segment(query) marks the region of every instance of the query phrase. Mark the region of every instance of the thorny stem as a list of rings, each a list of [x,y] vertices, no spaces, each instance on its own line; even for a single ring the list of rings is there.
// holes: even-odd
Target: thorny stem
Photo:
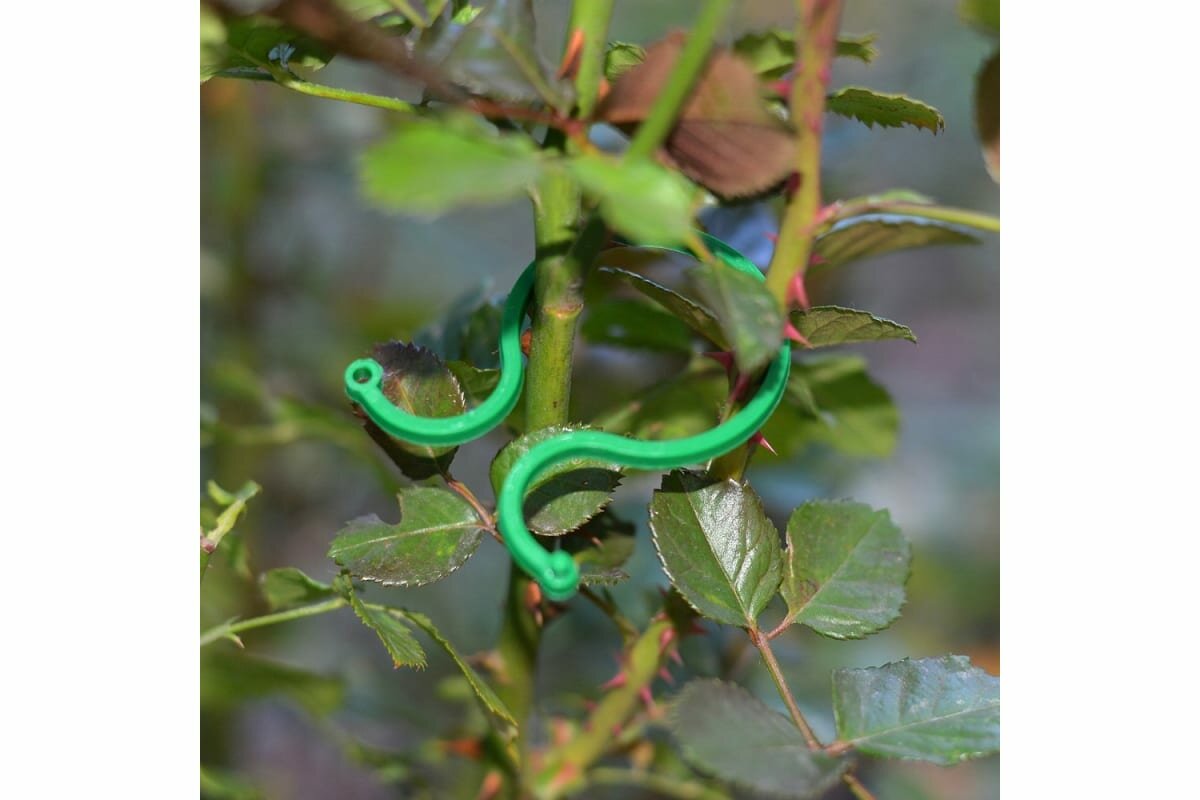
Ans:
[[[575,81],[579,117],[586,120],[590,118],[597,102],[600,84],[603,77],[604,54],[608,29],[613,10],[614,0],[576,0],[572,7],[568,32],[582,31],[582,47],[579,66]]]
[[[801,712],[786,682],[779,664],[772,651],[769,642],[763,633],[756,628],[748,628],[748,633],[752,642],[760,652],[763,660],[792,719],[802,733],[810,750],[821,750],[821,745],[807,721]]]
[[[767,287],[782,306],[786,306],[789,286],[797,273],[802,275],[808,266],[821,204],[820,173],[821,138],[826,97],[831,65],[835,54],[837,33],[843,0],[798,0],[799,10],[795,35],[796,48],[795,61],[797,71],[792,82],[789,105],[791,120],[797,132],[796,170],[799,176],[799,184],[787,207],[781,226],[779,238],[767,274]]]
[[[732,0],[706,0],[666,83],[644,120],[640,124],[626,153],[629,158],[645,158],[651,156],[665,140],[675,124],[676,118],[704,66],[716,35],[730,8]]]
[[[843,774],[842,778],[850,790],[858,800],[876,800],[873,794],[858,780],[856,776],[849,772]]]

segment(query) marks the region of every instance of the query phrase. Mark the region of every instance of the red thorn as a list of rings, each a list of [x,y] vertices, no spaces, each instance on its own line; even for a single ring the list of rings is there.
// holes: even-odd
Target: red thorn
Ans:
[[[779,239],[778,235],[774,233],[770,232],[765,233],[766,238],[773,243],[777,243]]]
[[[814,217],[813,224],[818,226],[825,223],[841,209],[841,203],[835,202],[823,206],[818,210]]]
[[[584,30],[577,29],[572,32],[561,63],[557,75],[560,80],[569,77],[574,77],[578,70],[581,59],[584,40]]]
[[[768,88],[773,92],[786,99],[790,96],[792,80],[789,78],[778,80],[768,84]]]
[[[736,400],[744,394],[750,383],[750,376],[746,375],[739,375],[736,379],[731,394],[731,400]]]
[[[627,676],[623,669],[622,671],[620,671],[610,679],[600,686],[601,690],[609,690],[621,687],[625,685],[627,681]]]
[[[674,685],[674,679],[667,668],[664,666],[659,669],[658,674],[660,678],[670,685]]]
[[[660,653],[665,652],[668,647],[674,642],[676,635],[674,628],[665,628],[660,635],[658,644]]]
[[[803,345],[808,348],[814,347],[809,340],[795,328],[789,320],[785,325],[784,333],[786,337]]]
[[[586,699],[583,702],[585,711],[590,713],[596,708],[597,704],[595,701]]]
[[[683,661],[681,656],[677,648],[670,652],[669,657],[675,662],[681,666],[683,665]]]
[[[691,625],[688,632],[692,634],[702,635],[706,635],[707,633],[706,629],[700,624],[698,620],[692,620]]]
[[[620,724],[615,724],[612,728],[611,734],[614,739],[619,736],[622,730]]]
[[[644,704],[649,711],[653,711],[655,708],[655,704],[649,686],[643,686],[639,691],[639,695]]]
[[[761,431],[755,433],[751,440],[754,443],[763,447],[774,455],[778,456],[777,452],[769,442],[763,435]]]
[[[785,185],[785,193],[788,198],[792,197],[798,189],[801,181],[801,177],[799,172],[792,172],[789,176]]]
[[[712,351],[701,354],[715,361],[723,367],[727,373],[731,373],[734,361],[732,353],[724,351]]]
[[[831,78],[831,71],[829,65],[823,65],[818,72],[818,78],[823,85],[828,85]]]
[[[816,253],[810,254],[809,265],[819,265],[827,263],[827,259],[821,255]]]
[[[794,300],[805,312],[811,308],[804,280],[804,275],[802,271],[797,271],[789,283],[787,294],[787,300],[790,302]]]

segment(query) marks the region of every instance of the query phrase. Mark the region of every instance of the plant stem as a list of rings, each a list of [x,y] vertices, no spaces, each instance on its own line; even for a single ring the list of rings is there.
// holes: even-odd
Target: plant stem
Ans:
[[[631,641],[638,636],[638,629],[626,618],[609,598],[602,596],[586,586],[580,586],[579,595],[591,602],[615,624],[621,633],[623,641]]]
[[[842,777],[850,790],[858,800],[876,800],[873,794],[851,773],[847,772]]]
[[[787,684],[780,667],[771,649],[769,642],[764,634],[756,628],[749,628],[748,633],[752,642],[760,652],[763,660],[792,719],[803,735],[810,749],[815,751],[821,749],[821,745],[807,721],[801,712]]]
[[[588,785],[627,786],[637,787],[660,795],[678,800],[729,800],[730,795],[724,792],[693,781],[676,779],[646,771],[608,767],[600,767],[588,772]]]
[[[237,622],[227,622],[213,627],[200,636],[200,646],[203,647],[219,639],[234,635],[243,631],[322,614],[338,609],[346,605],[346,601],[339,597],[308,606],[303,606],[276,613],[248,619]]]
[[[539,773],[537,781],[540,797],[554,798],[581,788],[586,770],[612,746],[615,734],[639,708],[644,694],[654,680],[671,645],[663,644],[673,624],[665,618],[651,623],[644,633],[624,652],[622,668],[624,682],[611,690],[600,700],[581,729],[571,740],[546,754],[546,765]]]
[[[579,67],[575,78],[576,100],[579,116],[584,119],[590,118],[596,105],[600,83],[602,79],[606,40],[613,9],[614,0],[577,0],[573,3],[568,32],[582,31],[583,35]]]
[[[646,117],[640,124],[626,153],[629,158],[645,158],[651,156],[665,140],[675,124],[676,118],[688,97],[695,82],[705,65],[715,37],[731,6],[731,0],[706,0],[666,83]]]
[[[1000,219],[990,214],[965,209],[937,206],[933,207],[924,205],[899,203],[888,205],[885,209],[881,209],[881,213],[910,214],[951,223],[955,223],[981,230],[998,233],[1000,229]]]
[[[792,82],[789,105],[791,120],[797,132],[796,170],[799,176],[799,184],[786,209],[777,244],[767,274],[767,287],[781,305],[786,307],[789,287],[795,275],[805,273],[810,258],[817,219],[821,206],[820,171],[821,138],[826,97],[831,65],[835,54],[837,33],[843,0],[798,0],[799,10],[795,35],[797,73]]]

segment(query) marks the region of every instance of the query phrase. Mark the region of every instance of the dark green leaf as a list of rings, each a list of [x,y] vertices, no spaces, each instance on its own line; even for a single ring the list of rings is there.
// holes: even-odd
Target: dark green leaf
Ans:
[[[284,695],[317,716],[329,714],[341,706],[344,692],[343,682],[337,677],[321,675],[229,649],[212,648],[202,651],[201,668],[200,704],[203,709],[234,709],[247,701],[275,695]]]
[[[573,554],[581,572],[581,582],[586,585],[612,585],[625,579],[629,576],[621,568],[634,552],[636,541],[636,527],[631,523],[619,518],[610,510],[606,509],[588,522],[572,535],[564,539],[564,549]]]
[[[786,798],[818,798],[839,782],[849,763],[846,759],[832,757],[809,749],[801,733],[790,720],[771,709],[737,685],[717,680],[695,680],[686,685],[672,704],[668,717],[668,724],[682,751],[684,758],[695,768],[746,789]]]
[[[516,197],[535,184],[544,166],[532,142],[526,136],[498,136],[470,120],[451,117],[447,119],[418,119],[407,121],[389,137],[369,148],[362,158],[360,173],[366,195],[385,208],[416,215],[434,216],[460,206],[499,203]]]
[[[791,320],[796,329],[807,338],[812,348],[892,339],[904,339],[916,343],[916,337],[908,327],[872,315],[868,312],[834,306],[817,306],[806,312],[799,310],[792,312]]]
[[[650,525],[658,555],[669,578],[686,600],[701,614],[728,625],[752,626],[777,589],[781,578],[781,551],[778,531],[766,516],[760,499],[749,485],[732,480],[721,481],[699,473],[677,469],[664,477],[650,504]]]
[[[685,353],[692,353],[692,334],[687,325],[657,306],[633,300],[617,298],[605,300],[589,305],[580,332],[584,338],[596,344],[606,344],[621,347]]]
[[[399,342],[390,342],[374,346],[371,355],[385,370],[382,386],[385,396],[398,408],[416,416],[440,418],[462,414],[466,407],[463,391],[457,380],[441,359],[431,351],[418,346]],[[394,446],[386,448],[407,476],[418,480],[446,471],[453,459],[456,448],[421,445],[394,438],[377,429],[371,431],[378,442],[381,435]],[[412,458],[396,457],[396,450],[409,454]]]
[[[613,81],[626,71],[644,60],[646,51],[640,45],[622,42],[610,42],[606,50],[604,66],[605,76],[609,81]]]
[[[480,369],[491,369],[499,366],[498,352],[504,300],[488,297],[488,290],[479,285],[457,298],[439,320],[414,334],[413,343],[429,348],[448,361],[463,361]]]
[[[745,34],[734,43],[734,52],[746,61],[760,77],[772,80],[782,78],[792,69],[795,57],[795,39],[792,31],[779,29]],[[873,45],[877,37],[874,33],[861,36],[841,36],[836,42],[836,56],[856,58],[868,64],[879,54]]]
[[[500,377],[500,369],[480,369],[462,361],[447,361],[447,367],[455,376],[467,396],[477,404],[489,397],[499,381]]]
[[[497,695],[494,690],[458,652],[450,642],[445,638],[428,617],[420,613],[401,609],[389,609],[389,613],[403,618],[417,626],[433,639],[455,663],[461,671],[477,697],[484,707],[510,725],[517,726],[516,721],[511,712]]]
[[[999,751],[999,679],[970,664],[965,656],[948,655],[937,658],[907,659],[875,668],[836,670],[833,675],[835,720],[839,739],[865,753],[884,757],[919,760],[947,765]]]
[[[447,490],[433,487],[408,487],[398,493],[401,519],[396,525],[388,524],[373,516],[353,521],[340,531],[330,547],[329,556],[350,571],[355,577],[388,585],[420,586],[442,579],[462,565],[476,551],[484,526],[475,511],[465,499]]]
[[[728,398],[730,387],[724,370],[710,360],[696,361],[682,374],[659,383],[596,418],[595,424],[606,431],[627,435],[640,439],[660,440],[681,438],[703,432],[717,424],[721,409]]]
[[[556,464],[533,482],[525,498],[524,515],[531,531],[543,535],[558,536],[575,529],[594,516],[610,502],[612,493],[620,482],[621,475],[620,466],[589,458],[574,458]],[[511,442],[497,454],[490,468],[491,481],[497,496],[514,463],[533,447],[565,431],[580,430],[582,426],[552,426],[525,435]]]
[[[355,613],[364,624],[375,632],[391,657],[394,669],[409,665],[422,670],[426,665],[426,654],[408,627],[397,616],[382,608],[364,603],[353,589],[349,589],[345,595]]]
[[[617,276],[626,280],[637,290],[668,310],[679,319],[722,349],[728,349],[728,342],[713,312],[681,294],[635,272],[613,267],[601,267],[600,272]]]
[[[703,304],[714,311],[725,338],[731,344],[738,367],[745,374],[752,374],[767,363],[776,355],[783,338],[784,319],[782,310],[763,282],[747,274],[723,264],[702,263],[687,274]]]
[[[900,127],[907,125],[920,129],[927,129],[935,134],[944,129],[944,119],[938,110],[920,101],[898,94],[886,94],[859,87],[846,87],[827,97],[827,110],[845,117],[856,119],[871,127],[877,124],[883,127]]]
[[[1000,54],[998,50],[982,67],[976,79],[974,102],[976,128],[981,142],[986,165],[991,176],[998,182],[1000,171]]]
[[[440,63],[440,69],[454,82],[477,94],[499,99],[529,103],[541,101],[556,107],[561,107],[570,93],[568,86],[549,77],[551,73],[542,62],[537,52],[535,19],[531,0],[494,0],[470,17],[461,13],[455,17],[455,23],[466,23],[464,27],[451,27],[446,34],[453,42],[438,42],[436,49],[447,53]]]
[[[695,189],[685,178],[651,160],[619,159],[598,155],[581,155],[566,162],[571,173],[590,197],[597,201],[600,213],[615,230],[641,245],[677,245],[685,241],[692,231]]]
[[[872,213],[842,220],[834,224],[829,231],[817,237],[813,253],[820,257],[820,263],[815,269],[827,269],[861,259],[902,250],[937,244],[973,244],[979,241],[968,227],[914,214]]]
[[[859,357],[810,358],[793,365],[784,401],[764,428],[764,434],[781,455],[792,454],[813,443],[824,443],[848,455],[878,457],[888,456],[895,449],[899,427],[899,415],[887,391],[873,381],[866,372],[865,362]]]
[[[1000,5],[999,0],[960,0],[959,12],[964,20],[984,31],[998,36],[1000,32]]]
[[[205,81],[223,70],[258,69],[264,64],[274,64],[290,69],[297,67],[319,69],[332,58],[332,52],[313,39],[268,18],[255,16],[232,18],[224,21],[201,6],[201,82]]]
[[[290,567],[269,570],[261,578],[262,593],[271,611],[276,611],[320,601],[334,595],[331,586],[314,580],[298,569]]]
[[[788,606],[788,617],[832,638],[845,639],[860,638],[885,628],[896,619],[905,600],[904,585],[908,577],[910,548],[901,531],[892,522],[887,511],[877,511],[857,502],[813,501],[798,507],[789,518],[786,535],[788,540],[781,593]]]

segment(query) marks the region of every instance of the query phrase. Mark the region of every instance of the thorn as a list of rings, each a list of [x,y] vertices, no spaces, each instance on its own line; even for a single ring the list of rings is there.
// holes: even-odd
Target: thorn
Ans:
[[[787,299],[789,303],[795,301],[806,313],[811,307],[807,293],[805,284],[803,271],[797,271],[789,283],[787,294]]]
[[[818,72],[818,78],[822,84],[827,86],[829,84],[831,77],[831,71],[829,65],[826,64],[821,67]]]
[[[774,455],[778,456],[777,452],[769,442],[763,435],[761,431],[755,433],[751,440],[755,444],[763,447]]]
[[[709,351],[701,354],[715,361],[719,364],[726,370],[727,374],[732,374],[734,360],[732,353],[725,351]]]
[[[577,29],[572,32],[564,53],[563,58],[557,73],[557,78],[562,79],[575,76],[581,59],[584,40],[584,30]]]
[[[750,382],[750,376],[746,375],[739,375],[736,379],[730,397],[731,401],[735,401],[743,395],[748,387]]]
[[[521,350],[524,356],[529,358],[532,340],[532,329],[528,329],[521,333],[520,342]]]
[[[216,550],[217,544],[202,534],[200,538],[201,544],[201,549],[210,554]]]
[[[622,687],[627,683],[628,677],[623,669],[599,687],[600,689],[605,691],[617,688]]]
[[[800,186],[801,180],[800,172],[792,172],[789,176],[785,185],[785,194],[789,199],[794,195]]]
[[[768,84],[768,89],[786,100],[790,97],[792,80],[789,76],[788,78],[780,79]]]
[[[807,338],[797,330],[791,322],[787,321],[785,325],[784,333],[786,337],[801,344],[810,349],[813,347]]]
[[[820,265],[827,263],[827,259],[826,259],[821,255],[816,253],[812,253],[810,257],[809,262],[810,266]]]
[[[691,626],[687,633],[699,635],[707,635],[707,630],[702,626],[698,620],[692,619]]]
[[[655,703],[650,689],[648,686],[644,686],[639,689],[639,696],[649,712],[655,712]]]
[[[767,239],[773,243],[778,243],[779,237],[778,235],[772,232],[767,232],[764,234]]]
[[[620,735],[622,729],[620,724],[614,724],[612,728],[611,734],[614,739]]]
[[[595,710],[597,704],[595,701],[588,699],[583,700],[583,705],[586,712],[590,713]]]
[[[664,653],[671,644],[675,641],[676,635],[676,630],[672,627],[664,629],[660,635],[658,644],[660,653]]]
[[[661,679],[670,685],[674,685],[675,680],[667,668],[664,666],[659,668],[658,674]]]
[[[814,217],[813,223],[818,226],[823,224],[836,214],[841,208],[841,202],[835,202],[820,207]]]
[[[669,653],[668,657],[676,663],[681,666],[683,665],[683,661],[681,656],[677,648]]]

